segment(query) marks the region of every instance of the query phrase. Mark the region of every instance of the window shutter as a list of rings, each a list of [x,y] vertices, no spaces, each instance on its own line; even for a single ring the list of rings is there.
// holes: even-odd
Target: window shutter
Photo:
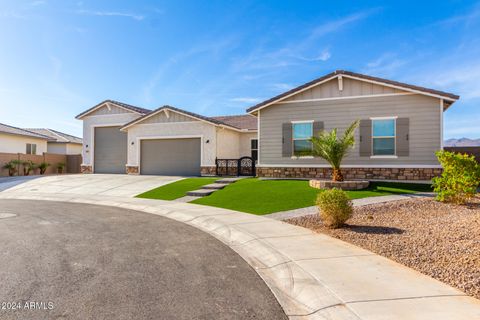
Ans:
[[[360,120],[360,149],[359,147],[361,157],[370,157],[372,154],[372,122],[370,119]]]
[[[322,121],[315,121],[313,124],[313,136],[316,137],[317,137],[320,132],[324,130],[324,122]]]
[[[396,152],[397,156],[409,156],[409,118],[398,118],[396,121],[396,148],[397,148]]]
[[[290,123],[283,123],[282,126],[282,156],[285,157],[291,157],[292,155],[292,124]]]

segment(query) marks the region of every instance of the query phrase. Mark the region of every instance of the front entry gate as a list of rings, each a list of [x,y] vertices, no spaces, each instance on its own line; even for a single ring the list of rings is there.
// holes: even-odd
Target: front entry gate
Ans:
[[[239,159],[216,159],[216,175],[221,176],[256,176],[255,162],[253,158],[249,157],[243,157]]]

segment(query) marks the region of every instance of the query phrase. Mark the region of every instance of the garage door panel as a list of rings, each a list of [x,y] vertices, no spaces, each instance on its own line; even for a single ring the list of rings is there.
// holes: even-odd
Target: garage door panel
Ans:
[[[200,138],[184,138],[180,139],[167,139],[141,140],[141,174],[150,175],[174,175],[193,176],[200,175],[201,157],[201,143]]]
[[[127,133],[120,131],[120,127],[96,127],[94,135],[94,173],[125,173],[125,166],[127,162]]]

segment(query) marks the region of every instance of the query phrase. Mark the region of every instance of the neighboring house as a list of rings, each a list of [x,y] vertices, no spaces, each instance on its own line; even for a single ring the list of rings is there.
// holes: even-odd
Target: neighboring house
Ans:
[[[308,139],[322,130],[339,129],[340,133],[355,120],[360,120],[360,126],[356,133],[356,145],[343,162],[345,178],[353,179],[427,180],[440,173],[441,168],[435,156],[435,151],[443,148],[443,113],[460,97],[454,94],[346,71],[336,71],[249,108],[246,115],[215,117],[207,117],[165,105],[153,111],[110,100],[105,101],[78,115],[77,119],[83,120],[84,142],[82,172],[178,175],[206,175],[215,173],[215,159],[237,159],[243,156],[253,156],[257,161],[257,175],[263,177],[318,178],[330,178],[330,167],[325,161],[312,155],[312,146]]]
[[[83,120],[84,142],[82,173],[116,173],[174,175],[186,175],[215,174],[215,158],[232,159],[254,155],[258,151],[256,141],[256,118],[250,115],[213,117],[207,117],[169,106],[165,106],[152,111],[112,100],[106,100],[80,114],[75,118]]]
[[[28,128],[24,130],[26,130],[49,137],[50,139],[47,143],[47,152],[55,154],[66,154],[71,155],[78,154],[82,154],[82,138],[77,137],[54,130],[46,128]]]
[[[0,153],[13,153],[36,154],[41,154],[47,151],[47,143],[50,139],[50,137],[27,130],[15,127],[0,123]]]
[[[323,160],[312,156],[312,146],[308,139],[322,130],[339,129],[340,133],[355,120],[360,119],[360,126],[355,135],[356,145],[343,162],[344,177],[352,179],[378,179],[427,180],[440,173],[441,169],[434,152],[443,148],[443,113],[460,97],[454,94],[341,70],[326,75],[249,108],[247,112],[258,117],[259,147],[259,157],[257,167],[257,175],[265,177],[289,177],[294,178],[329,177],[330,173],[329,165]]]

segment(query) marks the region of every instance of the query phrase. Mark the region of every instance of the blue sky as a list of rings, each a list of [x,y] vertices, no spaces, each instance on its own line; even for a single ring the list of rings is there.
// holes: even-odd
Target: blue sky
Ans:
[[[148,108],[168,104],[206,115],[241,114],[247,107],[336,69],[344,69],[447,91],[461,95],[461,99],[445,113],[445,138],[458,137],[480,138],[480,5],[478,1],[410,1],[352,1],[132,1],[54,1],[50,0],[10,1],[0,0],[0,122],[22,127],[48,127],[81,136],[81,122],[74,119],[75,115],[105,99],[113,99]]]

